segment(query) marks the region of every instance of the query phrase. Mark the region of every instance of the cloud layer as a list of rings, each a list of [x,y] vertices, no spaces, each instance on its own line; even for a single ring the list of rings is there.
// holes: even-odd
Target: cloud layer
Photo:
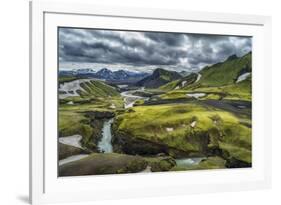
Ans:
[[[59,58],[60,68],[69,69],[75,64],[77,68],[86,64],[91,65],[96,68],[100,66],[105,66],[115,69],[120,68],[134,70],[150,70],[157,67],[160,67],[172,70],[176,69],[190,71],[199,71],[202,67],[222,61],[231,55],[235,54],[241,56],[251,51],[252,46],[252,42],[250,37],[208,35],[196,34],[163,33],[157,32],[143,32],[121,31],[85,29],[64,28],[59,28]]]

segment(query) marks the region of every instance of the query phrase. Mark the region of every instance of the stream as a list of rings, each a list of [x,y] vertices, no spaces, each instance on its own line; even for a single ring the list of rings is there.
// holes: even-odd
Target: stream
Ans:
[[[103,125],[102,133],[102,137],[97,146],[98,146],[98,150],[103,153],[109,153],[113,152],[112,139],[111,126],[114,120],[114,118],[112,118],[110,119],[105,121]],[[144,89],[142,88],[138,90],[136,90],[126,91],[121,93],[121,97],[122,95],[124,98],[124,107],[127,108],[133,107],[134,104],[136,100],[143,99],[149,99],[144,97],[133,95],[132,93],[136,92],[137,91],[143,91]]]
[[[114,119],[112,118],[104,122],[102,132],[102,137],[99,143],[98,144],[98,148],[100,152],[107,153],[111,153],[113,150],[112,144],[111,139],[112,141],[111,126],[112,124]]]
[[[114,120],[113,118],[109,119],[110,120],[105,121],[103,126],[102,133],[102,137],[99,143],[98,142],[98,147],[99,151],[105,153],[109,153],[113,152],[112,144],[111,140],[112,140],[111,126]],[[134,92],[139,91],[144,91],[143,87],[142,89],[122,92],[121,94],[124,98],[124,107],[127,108],[133,107],[136,100],[142,99],[146,100],[149,98],[133,95]],[[201,157],[197,157],[195,158],[189,158],[175,159],[177,166],[190,167],[190,166],[199,164],[205,158]],[[151,172],[151,168],[152,167],[148,166],[142,171],[140,172],[144,173],[147,172]]]

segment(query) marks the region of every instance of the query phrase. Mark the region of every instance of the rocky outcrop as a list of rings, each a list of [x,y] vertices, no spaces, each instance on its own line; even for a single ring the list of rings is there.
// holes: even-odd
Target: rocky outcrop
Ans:
[[[232,157],[228,159],[227,158],[225,166],[228,168],[247,168],[252,167],[252,164],[250,163],[239,160],[233,157]]]
[[[159,153],[168,153],[168,146],[164,144],[157,144],[147,140],[134,138],[132,137],[128,137],[124,135],[119,134],[121,133],[114,132],[113,137],[114,135],[113,142],[113,147],[115,152],[119,152],[128,154],[133,155],[155,155]]]
[[[176,162],[173,158],[168,156],[163,156],[165,157],[154,157],[146,158],[147,161],[149,166],[150,166],[151,171],[154,172],[168,171],[172,169],[175,165],[176,167]]]
[[[76,147],[60,143],[58,144],[59,148],[58,146],[59,152],[58,151],[59,155],[59,160],[64,159],[73,155],[84,154],[89,154],[90,152],[90,151]]]
[[[86,113],[85,111],[86,117],[89,117],[91,119],[99,119],[112,118],[116,115],[115,114],[114,112],[104,111],[87,111]]]
[[[109,153],[99,154],[101,153],[94,153],[83,159],[65,164],[59,167],[59,176],[73,176],[92,175],[111,174],[130,173],[134,173],[139,172],[143,170],[147,167],[147,161],[143,158],[139,156],[132,156],[123,154]]]
[[[212,146],[214,147],[209,147],[208,152],[208,156],[216,156],[220,157],[226,161],[225,166],[227,168],[244,168],[251,167],[252,165],[251,163],[237,159],[231,155],[228,151],[222,149],[218,146]]]
[[[156,155],[160,153],[164,153],[165,155],[174,157],[175,158],[180,158],[192,156],[202,156],[202,154],[201,153],[197,153],[190,151],[190,152],[183,150],[178,149],[174,147],[171,147],[164,143],[158,142],[154,142],[149,140],[133,137],[127,134],[121,133],[113,129],[112,131],[113,133],[113,140],[112,140],[114,152],[120,153],[124,153],[132,155],[138,155],[147,156]]]

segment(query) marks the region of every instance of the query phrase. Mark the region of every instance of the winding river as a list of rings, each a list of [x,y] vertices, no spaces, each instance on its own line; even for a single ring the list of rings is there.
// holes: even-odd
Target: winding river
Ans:
[[[135,92],[140,91],[144,91],[144,90],[143,86],[142,88],[135,90],[126,91],[121,93],[121,95],[124,99],[124,108],[126,109],[134,106],[134,103],[138,100],[142,99],[146,100],[149,98],[135,95],[132,94]]]
[[[112,139],[111,126],[114,120],[114,118],[112,118],[110,119],[105,121],[103,125],[102,133],[102,137],[97,146],[98,146],[98,150],[103,153],[109,153],[113,152]],[[140,99],[149,99],[144,97],[133,95],[134,92],[139,91],[143,91],[144,89],[142,88],[138,90],[136,90],[126,91],[121,93],[121,95],[124,99],[124,105],[125,109],[128,108],[133,107],[135,102]]]

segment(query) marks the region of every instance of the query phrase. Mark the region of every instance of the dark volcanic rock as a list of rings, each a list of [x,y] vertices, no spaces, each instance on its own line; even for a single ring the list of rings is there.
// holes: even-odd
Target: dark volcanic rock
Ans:
[[[158,142],[155,142],[143,139],[132,137],[122,134],[115,132],[115,130],[111,130],[113,131],[113,147],[114,151],[120,153],[124,153],[132,155],[140,155],[147,156],[156,155],[160,153],[165,155],[169,155],[178,158],[186,157],[191,156],[196,156],[199,154],[196,154],[188,152],[171,147],[170,147],[166,144]]]
[[[146,140],[123,136],[119,134],[114,133],[113,143],[115,151],[133,155],[155,155],[159,153],[168,153],[168,149],[167,145],[163,144],[157,144]]]
[[[87,117],[89,117],[91,119],[99,119],[112,118],[116,115],[115,114],[114,112],[102,111],[88,111],[86,112],[85,112]]]
[[[235,157],[231,157],[231,158],[226,160],[226,167],[229,168],[248,168],[252,167],[252,164],[250,163],[245,162],[234,158]]]

